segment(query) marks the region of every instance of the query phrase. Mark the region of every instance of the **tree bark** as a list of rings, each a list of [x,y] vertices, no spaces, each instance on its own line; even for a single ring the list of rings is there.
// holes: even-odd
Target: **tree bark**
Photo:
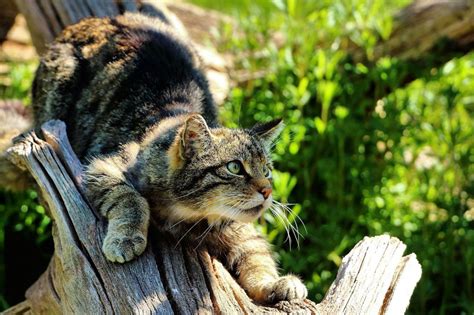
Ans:
[[[407,308],[413,290],[421,275],[421,269],[414,255],[402,256],[406,246],[396,238],[384,236],[363,239],[344,259],[336,279],[322,302],[318,305],[308,300],[300,301],[280,302],[274,305],[259,305],[253,302],[219,261],[204,250],[196,250],[180,246],[169,236],[155,230],[150,233],[152,238],[145,253],[131,262],[124,264],[117,264],[107,261],[101,251],[101,246],[106,230],[106,224],[97,213],[92,210],[83,195],[82,176],[83,170],[67,139],[64,122],[51,121],[42,126],[43,141],[33,132],[20,137],[9,151],[13,162],[29,171],[38,184],[53,222],[54,255],[47,270],[26,293],[26,301],[7,310],[4,314],[22,314],[26,312],[37,314],[52,314],[75,313],[85,314],[134,313],[170,314],[211,313],[234,314],[246,313],[269,314],[281,313],[304,314],[342,314],[353,311],[360,314],[400,314]]]
[[[354,247],[348,255],[344,257],[335,280],[331,286],[324,299],[317,307],[323,314],[403,314],[407,308],[414,289],[421,276],[421,267],[413,253],[406,256],[402,256],[407,246],[396,238],[384,235],[370,238],[366,237]]]
[[[13,25],[15,21],[15,18],[18,13],[18,9],[16,8],[15,3],[11,0],[0,0],[0,9],[1,7],[0,14],[0,44],[5,39],[8,32]]]
[[[374,50],[374,58],[379,59],[380,57],[388,55],[405,59],[417,59],[431,50],[442,40],[447,40],[451,46],[450,49],[470,49],[474,44],[474,0],[416,0],[396,14],[394,18],[394,28],[389,38],[385,41],[380,41],[376,46]],[[354,52],[355,58],[360,60],[365,53],[359,50]]]

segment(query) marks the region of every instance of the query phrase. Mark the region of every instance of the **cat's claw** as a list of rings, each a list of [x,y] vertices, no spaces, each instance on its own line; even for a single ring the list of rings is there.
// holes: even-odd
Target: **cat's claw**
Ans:
[[[305,299],[307,296],[307,288],[298,277],[292,275],[288,275],[279,278],[272,284],[270,289],[271,293],[268,297],[269,302],[274,303],[280,301],[288,301],[296,299]]]
[[[102,250],[108,260],[112,262],[124,263],[129,261],[143,253],[146,247],[146,239],[142,233],[138,232],[131,236],[127,236],[120,233],[107,233],[107,234],[102,247]]]

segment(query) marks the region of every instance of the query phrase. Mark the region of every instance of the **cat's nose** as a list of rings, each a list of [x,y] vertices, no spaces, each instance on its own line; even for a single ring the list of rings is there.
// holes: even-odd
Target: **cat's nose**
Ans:
[[[272,192],[272,188],[270,187],[266,187],[262,189],[261,188],[260,192],[263,196],[265,200],[266,199],[270,196]]]

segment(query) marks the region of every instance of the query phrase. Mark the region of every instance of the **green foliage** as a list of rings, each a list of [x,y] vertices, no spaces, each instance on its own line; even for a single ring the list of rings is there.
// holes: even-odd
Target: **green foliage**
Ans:
[[[30,100],[29,97],[30,87],[34,76],[34,72],[37,66],[37,62],[17,63],[10,62],[5,64],[9,69],[8,76],[4,76],[0,75],[0,99],[18,99],[22,100],[25,104],[29,104]]]
[[[292,208],[304,221],[305,229],[294,214],[288,214],[288,220],[300,226],[300,231],[305,237],[300,243],[299,249],[291,248],[283,219],[266,214],[259,227],[275,243],[283,268],[303,275],[313,299],[320,300],[333,280],[342,258],[363,236],[387,233],[400,238],[408,245],[408,250],[416,253],[423,267],[423,277],[415,292],[410,308],[410,313],[472,313],[474,309],[473,273],[474,269],[474,201],[473,194],[474,126],[472,93],[474,89],[473,54],[453,59],[440,67],[440,56],[428,56],[420,61],[404,61],[389,57],[373,60],[374,43],[389,37],[392,13],[408,1],[325,1],[314,3],[295,1],[274,1],[273,9],[251,8],[239,20],[244,35],[237,34],[229,27],[224,27],[221,50],[243,57],[237,61],[238,71],[255,74],[256,78],[233,89],[222,116],[222,121],[229,126],[250,126],[256,121],[267,121],[275,117],[283,117],[287,126],[274,150],[274,156],[279,172],[275,172],[275,190],[279,201],[296,203]],[[355,45],[365,51],[368,62],[357,64],[346,55],[345,48]]]
[[[16,235],[21,235],[21,240],[28,240],[33,243],[31,247],[44,249],[51,238],[50,230],[51,222],[50,218],[45,214],[45,210],[42,206],[38,204],[38,197],[36,191],[32,190],[28,190],[21,193],[15,193],[0,191],[0,253],[3,253],[0,257],[0,309],[6,309],[9,304],[6,300],[5,295],[7,287],[6,279],[7,273],[12,271],[29,274],[29,271],[15,270],[14,266],[10,265],[7,272],[7,258],[5,254],[14,255],[21,258],[32,253],[22,253],[21,251],[26,249],[19,244],[9,242],[10,249],[8,254],[6,250],[7,234],[17,240],[19,239]],[[50,250],[44,250],[41,256],[31,257],[34,264],[39,264],[43,265],[48,261]],[[30,283],[24,287],[17,289],[25,290]],[[11,261],[16,259],[9,259]],[[9,285],[12,285],[10,281]]]

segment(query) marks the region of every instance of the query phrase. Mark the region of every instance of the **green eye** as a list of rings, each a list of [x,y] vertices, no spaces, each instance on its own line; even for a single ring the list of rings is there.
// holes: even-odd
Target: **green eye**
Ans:
[[[227,164],[227,170],[232,174],[237,175],[241,175],[243,170],[242,167],[241,163],[237,161],[232,161],[228,163]]]
[[[263,173],[265,177],[270,178],[272,174],[272,173],[269,167],[268,166],[264,166]]]

